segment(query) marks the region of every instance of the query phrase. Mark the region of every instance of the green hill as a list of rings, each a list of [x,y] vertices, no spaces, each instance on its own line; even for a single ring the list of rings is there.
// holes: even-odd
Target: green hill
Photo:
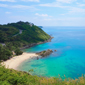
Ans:
[[[32,23],[19,21],[20,22],[15,23],[11,23],[4,25],[0,25],[0,43],[10,44],[10,46],[21,47],[25,46],[31,43],[36,43],[47,40],[51,37],[47,34],[40,28]]]
[[[21,53],[23,52],[18,49],[24,47],[28,46],[32,46],[33,43],[37,43],[45,41],[49,39],[51,37],[46,33],[42,30],[42,29],[37,26],[36,27],[33,23],[18,21],[20,22],[15,23],[11,23],[4,25],[0,25],[0,60],[6,60],[10,58],[11,56],[12,58],[12,51],[15,51],[16,55],[18,55],[23,54]]]

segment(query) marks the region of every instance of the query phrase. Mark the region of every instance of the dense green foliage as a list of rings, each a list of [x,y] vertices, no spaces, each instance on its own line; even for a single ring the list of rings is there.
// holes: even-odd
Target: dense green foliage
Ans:
[[[51,37],[42,30],[42,29],[37,26],[35,26],[35,25],[28,22],[24,22],[20,21],[21,22],[6,24],[8,25],[0,25],[0,41],[1,43],[10,44],[10,46],[18,47],[22,47],[27,45],[31,43],[35,43],[47,40]],[[20,33],[20,29],[22,32],[23,33]]]
[[[19,29],[14,28],[16,27],[5,25],[0,25],[0,42],[1,42],[5,43],[3,42],[9,41],[10,38],[14,35],[18,33],[19,33]]]
[[[78,79],[73,80],[69,79],[67,82],[66,78],[63,82],[62,79],[54,78],[47,78],[35,76],[29,75],[28,73],[24,72],[17,71],[12,69],[7,69],[3,66],[0,66],[0,85],[85,85],[85,78],[83,76]]]
[[[16,55],[21,55],[23,52],[19,49],[17,48],[15,51]]]
[[[27,22],[23,22],[22,21],[15,23],[11,23],[4,25],[0,25],[0,43],[2,43],[5,45],[3,46],[0,45],[0,60],[5,60],[9,59],[12,55],[12,51],[15,51],[16,55],[18,55],[22,54],[22,50],[21,52],[18,48],[23,47],[27,45],[30,45],[32,43],[36,43],[47,40],[51,37],[42,30],[42,29],[37,26],[34,25],[34,24]]]
[[[9,49],[8,50],[6,46],[2,46],[0,43],[0,60],[5,60],[9,59],[12,55],[12,53]]]
[[[5,45],[6,46],[2,46],[0,43],[0,62],[2,60],[6,60],[11,58],[12,56],[13,58],[13,53],[11,49],[10,51],[10,47]],[[16,50],[14,50],[16,55],[21,55],[23,52],[18,48],[16,48],[16,49],[12,47],[14,49]]]

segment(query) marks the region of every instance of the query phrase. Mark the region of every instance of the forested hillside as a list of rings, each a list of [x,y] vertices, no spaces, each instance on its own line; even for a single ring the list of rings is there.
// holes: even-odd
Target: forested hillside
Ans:
[[[37,26],[36,27],[33,23],[18,21],[20,22],[15,23],[11,23],[4,25],[0,25],[0,43],[4,43],[8,45],[10,44],[10,46],[18,47],[22,47],[31,43],[36,43],[42,41],[44,41],[50,38],[51,37],[42,30],[42,29]],[[21,30],[21,34],[20,32]]]
[[[32,43],[36,43],[44,41],[49,39],[50,37],[49,35],[45,33],[42,29],[37,26],[36,27],[33,23],[18,21],[20,22],[15,23],[11,23],[4,25],[0,25],[0,44],[1,42],[0,47],[0,60],[6,60],[12,57],[12,52],[13,50],[16,54],[17,55],[22,54],[22,51],[19,50],[20,47],[25,47],[23,46],[30,45]]]

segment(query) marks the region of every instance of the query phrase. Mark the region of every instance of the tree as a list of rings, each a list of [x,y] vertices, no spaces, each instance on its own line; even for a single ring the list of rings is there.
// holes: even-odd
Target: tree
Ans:
[[[12,52],[4,46],[3,47],[0,43],[0,60],[5,60],[9,59],[12,55]]]
[[[21,55],[23,52],[19,49],[17,48],[15,51],[16,55]]]

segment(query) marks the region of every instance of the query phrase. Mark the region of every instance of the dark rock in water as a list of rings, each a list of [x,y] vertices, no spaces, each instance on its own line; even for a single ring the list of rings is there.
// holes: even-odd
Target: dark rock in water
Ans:
[[[40,57],[37,57],[37,61],[39,58]]]
[[[56,52],[58,50],[53,50]]]
[[[50,55],[53,51],[51,49],[47,49],[49,50],[42,51],[38,53],[35,53],[43,57]]]

